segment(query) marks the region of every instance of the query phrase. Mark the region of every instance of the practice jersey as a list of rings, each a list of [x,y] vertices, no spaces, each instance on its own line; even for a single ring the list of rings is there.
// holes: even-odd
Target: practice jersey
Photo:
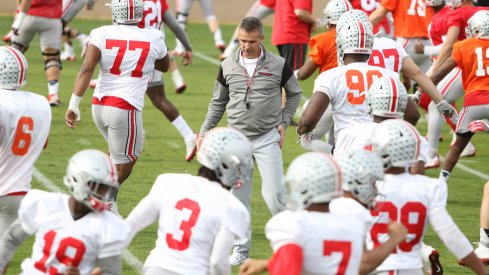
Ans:
[[[405,50],[400,43],[392,39],[383,37],[375,37],[373,46],[372,53],[368,62],[369,65],[381,67],[395,72],[400,73],[402,69],[402,62],[408,55]]]
[[[21,267],[24,274],[63,274],[66,269],[65,263],[71,263],[74,267],[78,267],[80,274],[90,274],[97,264],[97,260],[120,255],[126,245],[130,230],[129,225],[120,217],[109,211],[99,212],[91,212],[82,218],[74,221],[68,202],[69,196],[65,194],[47,192],[39,190],[31,190],[21,202],[19,210],[19,219],[24,230],[29,234],[36,234],[31,257],[23,261]]]
[[[489,53],[489,39],[484,39],[471,38],[455,43],[452,52],[452,57],[462,71],[462,78],[464,90],[464,106],[472,106],[476,105],[489,104]]]
[[[353,219],[363,222],[365,225],[365,231],[366,229],[365,236],[366,236],[374,222],[369,210],[354,199],[350,198],[342,197],[334,199],[330,202],[329,207],[331,213],[347,216]]]
[[[309,52],[309,56],[319,67],[319,72],[321,73],[325,71],[338,66],[337,52],[336,47],[336,29],[332,29],[332,30],[325,32],[319,34],[312,37],[309,42],[309,46],[310,50]]]
[[[381,0],[381,6],[393,13],[394,29],[394,33],[395,37],[410,38],[428,38],[428,25],[434,12],[431,7],[426,7],[424,0]]]
[[[51,108],[45,97],[29,92],[5,90],[0,89],[0,197],[15,192],[24,192],[30,190],[34,163],[41,153],[47,141],[50,129],[51,119]]]
[[[259,0],[260,4],[261,4],[272,9],[274,9],[275,8],[276,0]]]
[[[379,0],[351,0],[351,4],[354,9],[358,9],[363,11],[368,15],[369,15],[377,8],[381,1]],[[375,34],[379,32],[381,28],[385,30],[386,34],[391,34],[391,27],[389,23],[389,21],[387,17],[383,17],[379,22],[379,23],[374,26],[373,33]]]
[[[450,12],[451,8],[447,6],[444,6],[440,11],[433,15],[431,22],[429,26],[429,30],[430,38],[434,46],[439,45],[443,43],[445,38],[448,31],[448,13]]]
[[[277,253],[280,249],[289,245],[295,245],[300,247],[303,255],[302,270],[302,275],[325,274],[358,274],[361,260],[364,248],[365,234],[366,232],[365,223],[350,216],[341,214],[300,210],[296,211],[286,210],[277,214],[270,219],[266,225],[265,230],[267,239],[269,239],[274,253]],[[282,257],[287,257],[287,253],[280,253]],[[283,260],[287,263],[287,258]]]
[[[59,19],[62,15],[62,0],[32,0],[32,3],[27,13],[29,15],[37,16],[39,17]]]
[[[396,247],[396,252],[389,255],[387,259],[376,269],[380,271],[410,269],[422,268],[421,249],[424,234],[426,231],[428,219],[433,224],[433,220],[441,208],[444,212],[447,198],[447,188],[446,183],[439,180],[420,175],[413,175],[406,173],[396,175],[387,174],[383,181],[377,181],[376,186],[383,198],[378,201],[375,208],[371,213],[375,220],[374,224],[367,239],[369,249],[374,248],[388,240],[388,223],[391,221],[396,221],[405,225],[408,230],[407,238]]]
[[[331,69],[319,75],[314,84],[314,92],[324,92],[330,99],[330,103],[332,106],[335,129],[335,138],[337,138],[342,129],[358,124],[363,123],[371,122],[372,118],[368,115],[365,100],[365,94],[368,90],[371,84],[377,79],[383,76],[390,76],[398,79],[399,75],[395,72],[378,67],[369,65],[363,62],[357,62]]]
[[[127,219],[130,224],[150,223],[158,219],[158,238],[156,242],[156,246],[151,252],[144,265],[158,267],[179,274],[209,274],[209,262],[215,238],[222,226],[231,232],[238,238],[243,238],[250,222],[249,212],[241,202],[219,184],[208,180],[202,177],[185,174],[162,174],[156,180],[150,192],[136,207]]]
[[[164,36],[161,31],[154,29],[141,29],[133,25],[114,25],[110,26],[104,26],[91,31],[89,43],[100,49],[101,55],[99,62],[100,72],[98,78],[98,82],[93,95],[100,100],[106,96],[111,96],[121,98],[138,110],[142,110],[144,103],[144,96],[154,68],[155,61],[164,57],[167,53],[167,48],[164,41]]]
[[[138,24],[138,28],[143,28],[160,29],[163,23],[164,17],[164,13],[169,10],[169,6],[166,0],[144,0],[144,7],[143,18]]]
[[[466,7],[460,7],[449,11],[448,14],[448,28],[454,27],[458,27],[460,31],[457,40],[460,41],[466,39],[465,30],[468,21],[473,14],[480,10],[489,10],[489,7],[482,7],[468,6]]]

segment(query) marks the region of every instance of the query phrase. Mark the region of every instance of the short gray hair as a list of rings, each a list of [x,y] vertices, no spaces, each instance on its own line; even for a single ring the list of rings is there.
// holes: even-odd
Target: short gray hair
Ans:
[[[248,33],[258,31],[260,35],[263,35],[264,33],[263,25],[260,19],[250,16],[249,17],[245,17],[241,22],[239,26],[240,29],[242,29]]]

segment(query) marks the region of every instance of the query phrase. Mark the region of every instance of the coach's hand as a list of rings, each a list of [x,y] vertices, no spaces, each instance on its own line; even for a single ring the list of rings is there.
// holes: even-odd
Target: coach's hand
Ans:
[[[184,53],[183,51],[182,58],[182,64],[185,66],[190,65],[192,62],[192,51],[185,51]]]
[[[280,142],[279,144],[281,149],[282,149],[284,141],[285,130],[283,126],[283,124],[282,126],[281,124],[277,126],[278,132],[279,130],[280,138]]]
[[[455,125],[457,125],[458,119],[459,119],[457,111],[452,105],[445,100],[441,100],[436,106],[439,112],[448,119]]]

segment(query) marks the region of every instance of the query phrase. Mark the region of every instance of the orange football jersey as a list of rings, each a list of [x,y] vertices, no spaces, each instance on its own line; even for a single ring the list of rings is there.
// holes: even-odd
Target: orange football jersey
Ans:
[[[337,58],[336,41],[336,30],[335,29],[316,35],[310,38],[309,45],[310,49],[309,53],[309,57],[318,65],[321,73],[325,71],[338,66]]]
[[[382,0],[381,5],[392,13],[394,24],[394,35],[397,37],[407,38],[422,37],[428,38],[428,28],[431,18],[434,13],[433,9],[430,7],[426,7],[424,0]]]
[[[452,57],[461,69],[465,96],[464,97],[464,106],[469,106],[485,104],[489,104],[489,39],[484,39],[470,38],[465,40],[455,43],[453,48]]]

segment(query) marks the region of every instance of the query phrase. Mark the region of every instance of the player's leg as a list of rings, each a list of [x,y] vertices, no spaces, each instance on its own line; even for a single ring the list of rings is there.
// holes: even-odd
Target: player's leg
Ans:
[[[23,53],[25,53],[29,47],[31,42],[36,34],[39,30],[39,26],[36,25],[35,16],[27,15],[24,20],[23,24],[19,30],[18,35],[13,34],[11,38],[11,42],[10,46],[14,47]]]
[[[60,71],[62,67],[60,57],[60,45],[62,30],[62,23],[60,19],[54,19],[38,18],[39,24],[43,24],[44,26],[40,33],[40,42],[41,50],[45,66],[44,65],[45,74],[47,78],[48,86],[48,100],[51,106],[58,106],[61,104],[58,92],[59,88],[59,81]]]
[[[417,41],[419,41],[426,46],[431,46],[432,44],[430,40],[428,39],[406,39],[402,38],[397,40],[403,45],[405,49],[407,54],[412,58],[416,65],[420,68],[422,72],[426,73],[429,69],[431,67],[432,61],[431,57],[424,54],[420,54],[416,53],[414,47]]]
[[[489,182],[486,182],[483,189],[483,195],[481,203],[480,214],[480,241],[477,247],[474,252],[481,260],[485,265],[489,264]]]
[[[63,20],[63,30],[62,34],[63,50],[60,55],[60,59],[63,61],[72,61],[76,60],[76,57],[74,49],[72,42],[71,31],[71,27],[69,26]]]
[[[165,95],[164,84],[163,80],[161,76],[161,72],[154,70],[152,82],[148,84],[148,88],[146,93],[150,98],[154,106],[159,109],[178,131],[185,141],[186,147],[186,160],[189,161],[192,159],[195,154],[196,150],[196,135],[184,119],[179,113],[176,107],[167,99]]]
[[[202,7],[207,23],[211,32],[213,36],[215,47],[221,51],[222,54],[226,48],[225,43],[222,37],[222,34],[219,23],[213,9],[213,0],[200,0],[200,3]]]
[[[175,89],[175,93],[179,94],[183,93],[186,90],[187,86],[178,68],[177,63],[175,59],[175,56],[172,51],[170,54],[169,52],[170,58],[169,70]]]
[[[0,237],[1,239],[2,235],[7,229],[18,217],[18,211],[20,204],[21,200],[23,199],[25,195],[11,196],[0,196]],[[8,267],[7,263],[3,274],[7,274],[6,271]]]
[[[176,18],[178,23],[182,29],[186,32],[186,28],[189,14],[190,8],[193,2],[193,0],[177,0],[176,5]],[[176,40],[176,46],[175,50],[176,54],[180,54],[184,52],[185,50],[184,46],[181,43],[177,38]]]

